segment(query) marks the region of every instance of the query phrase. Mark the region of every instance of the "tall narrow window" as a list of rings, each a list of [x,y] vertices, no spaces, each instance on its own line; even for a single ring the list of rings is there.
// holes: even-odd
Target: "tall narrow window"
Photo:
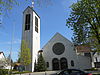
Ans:
[[[26,14],[25,21],[25,30],[30,30],[30,14]]]
[[[74,62],[75,61],[71,60],[71,66],[75,67],[74,66]]]
[[[98,61],[97,57],[96,56],[95,59],[97,63]]]
[[[48,69],[49,66],[49,62],[46,62],[47,66]]]
[[[38,34],[38,19],[35,15],[35,30]]]

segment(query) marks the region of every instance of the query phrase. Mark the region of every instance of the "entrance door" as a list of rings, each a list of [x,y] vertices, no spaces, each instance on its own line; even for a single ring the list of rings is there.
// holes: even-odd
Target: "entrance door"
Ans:
[[[53,70],[59,70],[59,60],[56,58],[55,57],[52,61],[52,66]]]
[[[61,70],[69,68],[68,67],[67,59],[65,58],[61,58],[60,60],[60,64]]]

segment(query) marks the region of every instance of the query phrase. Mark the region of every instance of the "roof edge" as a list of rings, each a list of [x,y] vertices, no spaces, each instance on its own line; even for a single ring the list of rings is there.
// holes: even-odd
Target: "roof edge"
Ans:
[[[33,11],[34,11],[36,15],[40,18],[40,17],[37,13],[32,7],[28,6],[23,12],[23,13],[29,8]]]

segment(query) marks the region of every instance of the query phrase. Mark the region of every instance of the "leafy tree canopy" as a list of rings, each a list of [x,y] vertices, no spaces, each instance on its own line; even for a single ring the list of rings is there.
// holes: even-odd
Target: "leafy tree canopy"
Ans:
[[[4,11],[8,12],[6,11],[11,10],[14,4],[18,4],[16,0],[0,0],[0,16]]]
[[[72,38],[75,44],[79,45],[82,44],[89,44],[94,47],[94,45],[96,49],[99,49],[100,45],[100,0],[79,0],[78,2],[71,5],[71,11],[72,9],[70,16],[67,20],[67,26],[71,28],[72,28],[73,32],[74,30],[73,38]]]
[[[30,64],[31,62],[31,56],[30,47],[29,49],[28,45],[25,40],[22,40],[21,48],[20,57],[21,64],[25,65],[26,66]]]

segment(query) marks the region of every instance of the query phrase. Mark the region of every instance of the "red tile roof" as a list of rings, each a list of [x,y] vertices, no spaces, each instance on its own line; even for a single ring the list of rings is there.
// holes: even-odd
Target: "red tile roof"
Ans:
[[[78,45],[80,46],[76,46],[76,47],[77,52],[82,52],[87,53],[91,51],[91,48],[89,46],[85,45]]]

